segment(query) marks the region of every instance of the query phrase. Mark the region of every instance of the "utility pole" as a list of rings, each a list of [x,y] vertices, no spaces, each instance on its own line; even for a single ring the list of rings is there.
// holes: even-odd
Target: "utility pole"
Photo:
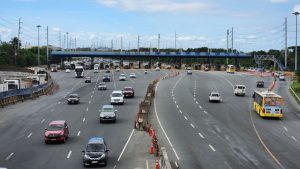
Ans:
[[[229,48],[229,29],[227,29],[227,46],[226,44],[227,50],[227,54],[229,51],[228,52]],[[228,58],[226,58],[226,62],[228,66]]]
[[[233,47],[233,28],[232,26],[231,37],[231,43],[232,47],[231,45],[232,49],[231,47],[232,53],[234,52]]]
[[[59,47],[62,48],[61,37],[61,31],[59,31]]]
[[[75,52],[77,48],[76,40],[76,36],[75,38]]]
[[[287,42],[287,17],[285,17],[285,68],[287,68],[287,57],[288,53]]]
[[[47,32],[47,62],[46,60],[47,63],[48,68],[49,66],[49,46],[48,42],[49,38],[48,27],[48,25],[46,30]]]
[[[20,35],[21,27],[21,23],[22,23],[20,18],[19,17],[18,31],[18,40],[17,49],[21,48],[20,47]]]
[[[37,25],[38,31],[38,60],[37,58],[38,67],[40,64],[40,51],[39,38],[39,30],[41,26],[39,25]]]
[[[111,50],[112,52],[114,47],[113,40],[111,40],[111,41]]]
[[[177,35],[175,30],[175,52],[177,47],[176,48]]]
[[[160,52],[160,34],[158,34],[158,52]]]
[[[68,38],[68,34],[70,33],[66,32],[67,37],[66,38],[67,45],[66,49],[68,52],[69,47],[69,43],[67,42],[69,42]]]
[[[299,12],[295,12],[293,13],[296,17],[296,39],[295,52],[295,70],[296,72],[298,68],[297,59],[298,61],[297,54],[297,17],[300,13]]]
[[[123,37],[121,37],[121,53],[123,50]]]
[[[66,37],[64,33],[63,46],[64,51],[65,50],[65,46],[67,45],[65,45]]]
[[[138,53],[140,53],[140,45],[139,47],[140,43],[140,36],[138,34],[138,44],[137,42]]]

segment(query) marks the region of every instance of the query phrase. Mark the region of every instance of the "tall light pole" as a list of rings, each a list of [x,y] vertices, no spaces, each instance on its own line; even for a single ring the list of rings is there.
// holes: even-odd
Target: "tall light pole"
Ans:
[[[41,26],[39,25],[37,25],[38,31],[38,60],[37,58],[38,67],[40,64],[40,51],[39,38],[39,30]]]
[[[66,38],[67,48],[67,52],[69,48],[69,44],[68,35],[70,33],[66,32],[66,36],[67,34]]]
[[[295,52],[295,71],[297,71],[298,64],[297,63],[297,17],[300,13],[299,12],[295,12],[293,13],[296,17],[296,39]]]

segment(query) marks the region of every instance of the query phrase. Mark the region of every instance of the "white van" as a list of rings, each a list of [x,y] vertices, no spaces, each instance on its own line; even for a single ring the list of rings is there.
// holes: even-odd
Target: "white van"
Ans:
[[[237,95],[244,96],[245,96],[246,90],[246,89],[245,85],[235,85],[234,88],[234,93],[237,97]]]

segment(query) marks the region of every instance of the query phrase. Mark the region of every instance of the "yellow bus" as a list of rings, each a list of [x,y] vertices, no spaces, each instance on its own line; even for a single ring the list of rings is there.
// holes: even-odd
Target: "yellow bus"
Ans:
[[[227,68],[226,69],[227,73],[235,73],[235,66],[233,65],[227,65]]]
[[[253,95],[253,110],[262,117],[277,117],[279,118],[283,117],[283,113],[282,109],[283,103],[283,98],[279,95],[271,91],[265,91],[263,92],[259,91],[255,91]]]

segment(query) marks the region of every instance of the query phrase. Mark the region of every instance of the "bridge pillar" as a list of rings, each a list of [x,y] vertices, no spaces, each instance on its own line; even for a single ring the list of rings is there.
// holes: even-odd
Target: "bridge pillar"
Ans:
[[[94,65],[94,57],[91,57],[91,65]]]

